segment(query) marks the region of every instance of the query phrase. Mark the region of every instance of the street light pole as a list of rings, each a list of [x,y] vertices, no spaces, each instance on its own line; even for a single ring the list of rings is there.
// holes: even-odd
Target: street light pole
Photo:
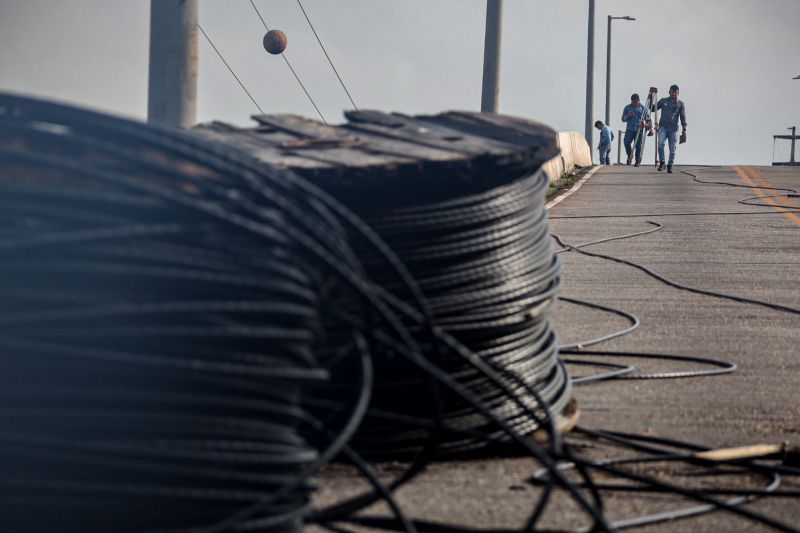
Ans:
[[[606,86],[605,116],[605,124],[610,126],[610,75],[611,53],[611,32],[612,26],[611,24],[614,17],[608,15],[607,32],[607,53]]]
[[[795,142],[797,137],[796,134],[796,126],[792,126],[794,127],[786,128],[792,131],[791,149],[790,156],[790,164],[794,165],[795,163]]]
[[[610,122],[610,81],[611,59],[611,36],[612,20],[618,20],[616,19],[634,21],[635,18],[628,16],[620,17],[608,16],[608,17],[607,42],[607,60],[606,83],[605,121],[607,126]]]
[[[481,112],[498,113],[499,109],[499,84],[502,26],[502,0],[487,0],[486,23],[485,38]]]
[[[587,53],[586,99],[585,136],[591,150],[593,143],[593,74],[594,52],[595,0],[589,0],[588,23],[588,29],[587,34],[588,38]]]

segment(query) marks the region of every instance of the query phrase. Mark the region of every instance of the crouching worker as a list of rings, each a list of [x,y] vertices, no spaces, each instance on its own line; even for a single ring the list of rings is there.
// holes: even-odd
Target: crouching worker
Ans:
[[[613,133],[610,128],[601,121],[599,120],[595,122],[595,126],[600,132],[600,138],[598,148],[600,159],[600,164],[605,165],[610,165],[610,158],[611,144],[614,138]]]

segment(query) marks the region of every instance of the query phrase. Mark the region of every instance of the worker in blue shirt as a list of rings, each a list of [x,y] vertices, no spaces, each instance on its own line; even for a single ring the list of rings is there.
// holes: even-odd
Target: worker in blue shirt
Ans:
[[[682,132],[680,138],[680,143],[686,142],[687,126],[684,103],[678,99],[679,91],[679,85],[672,85],[669,90],[669,97],[660,99],[657,103],[657,109],[661,111],[661,118],[658,127],[658,146],[659,162],[658,171],[663,171],[666,161],[667,167],[667,172],[671,174],[675,156],[677,140],[677,134],[679,123],[682,127]],[[665,159],[665,143],[668,143],[669,149],[669,158],[667,162]]]
[[[635,93],[631,95],[631,103],[625,106],[622,113],[622,121],[627,123],[626,129],[623,141],[627,156],[627,165],[631,164],[635,152],[635,166],[640,166],[642,158],[642,152],[644,141],[644,137],[650,130],[650,113],[648,109],[640,103],[640,96]],[[632,142],[636,139],[635,151],[632,147]]]
[[[595,122],[595,126],[600,132],[600,138],[598,148],[600,159],[600,164],[606,165],[610,165],[610,158],[611,144],[614,138],[613,133],[610,128],[601,121],[599,120]]]

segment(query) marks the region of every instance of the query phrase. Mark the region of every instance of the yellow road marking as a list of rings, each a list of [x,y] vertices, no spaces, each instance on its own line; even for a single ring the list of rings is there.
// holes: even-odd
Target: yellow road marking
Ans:
[[[800,217],[793,212],[788,210],[774,201],[755,184],[739,166],[735,166],[734,169],[745,183],[753,188],[759,197],[763,198],[767,203],[773,206],[781,212],[788,218],[794,222],[800,228]]]
[[[762,185],[762,188],[772,191],[775,195],[779,195],[775,199],[779,202],[789,207],[800,210],[800,205],[795,204],[790,198],[784,196],[780,196],[781,193],[777,191],[770,185],[766,181],[756,170],[748,166],[743,167],[750,175],[752,177]]]

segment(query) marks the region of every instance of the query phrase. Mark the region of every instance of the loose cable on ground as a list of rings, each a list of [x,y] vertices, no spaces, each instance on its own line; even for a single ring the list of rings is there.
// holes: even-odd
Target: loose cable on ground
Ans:
[[[356,289],[383,321],[394,329],[392,342],[402,341],[398,349],[437,380],[462,396],[488,419],[501,426],[512,439],[547,464],[552,464],[545,450],[525,439],[497,416],[491,407],[419,356],[416,344],[367,282],[341,242],[331,238],[330,225],[332,212],[342,212],[341,208],[327,201],[310,209],[295,208],[297,185],[312,190],[295,179],[255,164],[248,159],[192,139],[182,133],[135,125],[98,115],[11,97],[0,98],[0,131],[5,137],[27,136],[26,150],[0,150],[4,168],[13,169],[32,165],[51,169],[63,174],[84,175],[67,188],[70,195],[87,183],[97,183],[100,190],[113,190],[117,187],[134,191],[147,202],[178,206],[169,215],[177,217],[192,213],[211,224],[192,224],[190,228],[206,241],[221,247],[219,253],[211,253],[206,243],[194,255],[207,256],[209,266],[215,263],[214,256],[242,255],[242,272],[226,272],[232,263],[227,259],[219,263],[223,271],[204,273],[183,265],[184,256],[176,251],[188,249],[186,245],[178,242],[171,244],[175,251],[166,256],[160,255],[170,250],[158,241],[128,248],[111,246],[107,253],[125,252],[123,264],[105,263],[96,268],[81,259],[66,270],[80,272],[88,265],[90,276],[101,272],[126,276],[137,270],[128,263],[133,256],[144,262],[167,257],[174,258],[178,268],[144,265],[139,271],[142,276],[167,276],[171,283],[184,278],[191,285],[198,279],[229,285],[237,291],[262,284],[247,273],[260,264],[269,264],[270,259],[260,254],[258,246],[245,246],[250,240],[269,239],[284,246],[291,244],[323,261],[323,268],[332,269],[350,289]],[[219,524],[230,524],[233,528],[267,527],[283,519],[270,505],[281,494],[287,494],[311,473],[301,469],[267,500],[259,501],[247,511],[235,513]],[[241,325],[222,314],[227,308],[223,305],[203,309],[218,331],[241,335],[284,334],[282,330]],[[156,335],[197,335],[200,340],[216,334],[204,324],[202,330],[192,326],[149,326],[132,328],[128,326],[110,328],[102,334],[109,339],[126,331],[138,334],[148,331]],[[596,505],[567,484],[566,488],[596,521],[605,522]],[[187,174],[171,161],[187,157],[209,168],[197,174]],[[85,154],[103,154],[112,165],[86,165],[78,163],[81,145]],[[473,357],[453,339],[441,345],[445,352],[455,350],[459,357]],[[243,234],[229,233],[221,239],[209,230],[214,223],[236,229]],[[232,376],[224,378],[244,391],[252,390],[252,384],[241,378]],[[10,241],[12,249],[33,244],[38,240],[27,237]],[[297,507],[285,515],[295,521],[307,513],[306,507]],[[535,393],[533,405],[545,411],[545,419],[550,418],[547,407]],[[39,343],[30,346],[57,354],[54,346]],[[169,179],[162,183],[141,177],[160,174]],[[38,242],[37,247],[44,250],[54,242],[50,237]],[[76,238],[66,234],[67,240],[59,237],[64,246],[73,246]],[[159,305],[151,309],[181,310],[188,307]],[[28,127],[37,123],[50,123],[49,131]],[[501,380],[513,385],[520,378],[512,375]],[[427,328],[436,337],[446,338],[434,328]],[[488,365],[481,373],[498,373]],[[253,181],[254,172],[260,173],[260,182]],[[310,233],[297,232],[295,223]],[[159,150],[165,157],[153,157]],[[366,338],[373,339],[375,333],[369,332]],[[367,231],[361,237],[372,238]],[[70,312],[77,317],[87,314]],[[283,290],[282,285],[269,290]],[[279,275],[292,274],[278,270]],[[281,231],[273,231],[276,223]],[[83,250],[75,250],[79,258]],[[314,338],[301,335],[298,339]],[[74,234],[85,242],[87,238]]]
[[[490,192],[361,214],[374,229],[318,186],[262,164],[239,152],[177,132],[0,94],[0,187],[17,201],[0,216],[4,306],[0,315],[0,350],[13,371],[0,377],[13,383],[5,390],[22,409],[5,413],[0,432],[3,447],[53,465],[22,484],[17,497],[31,505],[50,505],[44,493],[106,489],[100,497],[128,507],[144,524],[137,530],[180,528],[188,521],[198,532],[298,529],[302,519],[334,525],[377,498],[386,500],[396,516],[382,525],[412,531],[429,527],[406,514],[391,491],[414,477],[439,452],[505,441],[536,460],[547,472],[546,486],[522,529],[537,528],[556,488],[564,489],[601,532],[623,527],[605,517],[602,488],[593,475],[601,471],[721,508],[788,532],[789,526],[711,495],[577,456],[555,429],[554,414],[571,387],[547,320],[559,286],[559,261],[551,249],[543,209],[528,198],[541,196],[542,175],[514,177]],[[413,440],[417,460],[399,479],[382,482],[359,454],[365,448],[350,438],[362,419],[394,424],[402,446]],[[307,499],[313,475],[340,450],[373,486],[373,493],[313,515]],[[375,402],[385,364],[399,386],[415,381],[431,402],[416,413]],[[38,379],[48,376],[66,387],[46,387],[67,401],[43,405],[41,390],[13,377],[27,372]],[[19,439],[20,424],[32,408],[49,416]],[[69,475],[76,459],[96,466],[82,474],[100,477],[78,483]],[[532,429],[545,429],[552,445],[541,446],[526,436]],[[117,441],[92,440],[112,419]],[[154,514],[147,498],[180,500]],[[74,431],[75,442],[52,440],[53,430]],[[71,505],[68,518],[75,523],[91,515]],[[566,475],[559,463],[573,462],[579,477]],[[644,451],[642,442],[627,437],[621,445]],[[770,476],[770,467],[752,463],[751,471]],[[161,475],[187,480],[186,486],[162,481]],[[71,427],[62,414],[79,415],[80,424]],[[39,372],[52,360],[62,373]],[[636,319],[600,304],[594,308]],[[170,446],[152,446],[151,433]],[[110,529],[122,515],[106,516]],[[20,367],[15,354],[31,354]],[[26,462],[12,466],[26,473]]]

